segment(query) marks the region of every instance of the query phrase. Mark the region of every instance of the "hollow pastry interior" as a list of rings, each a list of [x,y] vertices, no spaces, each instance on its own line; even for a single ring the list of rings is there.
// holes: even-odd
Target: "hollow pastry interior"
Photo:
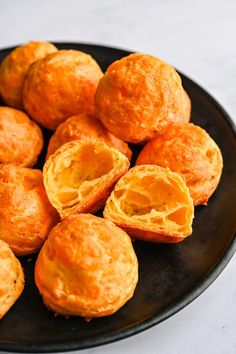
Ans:
[[[176,237],[185,237],[191,234],[192,230],[193,208],[193,204],[187,187],[181,177],[176,173],[174,173],[167,169],[156,166],[146,165],[141,165],[133,168],[124,176],[120,179],[106,204],[104,215],[125,229],[129,229],[134,237],[138,230],[143,230],[143,237],[138,237],[145,239],[145,230],[155,233]]]
[[[129,161],[124,155],[117,150],[108,146],[104,143],[86,142],[74,141],[63,145],[55,154],[51,156],[45,165],[44,172],[44,182],[49,199],[54,207],[57,209],[62,217],[68,217],[72,212],[91,211],[92,206],[106,197],[107,189],[116,182],[118,178],[126,172],[129,166]]]

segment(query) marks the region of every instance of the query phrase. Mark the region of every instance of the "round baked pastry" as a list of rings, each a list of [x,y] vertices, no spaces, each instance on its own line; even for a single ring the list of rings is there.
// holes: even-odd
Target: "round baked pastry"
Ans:
[[[58,221],[58,214],[49,202],[43,185],[42,174],[40,170],[26,168],[10,164],[2,164],[0,167],[0,198],[1,202],[0,207],[0,239],[8,243],[13,252],[17,255],[26,255],[36,252],[43,244],[50,230]]]
[[[121,140],[134,143],[138,143],[144,141],[149,140],[159,133],[170,124],[176,122],[183,122],[183,118],[185,101],[184,91],[179,76],[172,66],[153,56],[144,54],[135,53],[116,61],[109,66],[98,86],[95,97],[95,101],[97,114],[106,128]]]
[[[191,123],[172,125],[164,134],[148,142],[138,157],[136,165],[147,164],[153,164],[165,167],[169,167],[172,171],[179,173],[185,181],[190,191],[190,193],[195,205],[203,204],[206,205],[208,200],[215,190],[219,182],[222,173],[223,163],[221,152],[217,145],[204,129],[203,129]]]
[[[136,256],[129,236],[122,230],[116,227],[111,221],[88,214],[81,214],[69,218],[58,224],[50,233],[48,238],[40,252],[36,262],[35,273],[35,282],[43,298],[45,305],[50,309],[59,314],[73,316],[81,316],[88,319],[110,315],[117,311],[121,307],[132,297],[138,280],[138,265]]]
[[[13,253],[9,247],[4,241],[0,240],[0,320],[4,316],[16,301],[22,293],[24,286],[24,274],[20,263]]]
[[[43,59],[34,63],[30,68],[25,79],[23,93],[23,100],[24,106],[29,115],[44,127],[54,130],[61,123],[73,115],[81,113],[95,114],[94,101],[94,95],[99,81],[103,74],[97,62],[88,54],[74,50],[62,50],[49,55]]]
[[[186,91],[184,91],[184,110],[182,122],[184,123],[188,123],[190,121],[191,115],[191,101]]]
[[[31,64],[36,61],[44,57],[48,54],[57,51],[57,48],[52,44],[47,42],[41,41],[33,41],[35,42],[30,42],[15,49],[4,59],[0,66],[0,94],[5,103],[10,106],[17,108],[23,108],[22,99],[22,92],[24,79],[27,72]]]
[[[26,114],[20,111],[13,108],[5,107],[0,107],[0,163],[13,163],[28,167],[31,167],[35,164],[43,146],[43,136],[41,130],[37,124],[31,120],[29,118]]]
[[[192,233],[192,222],[194,215],[194,211],[193,202],[190,196],[189,191],[181,176],[165,168],[149,165],[137,166],[131,169],[119,180],[107,201],[104,211],[104,217],[112,221],[126,231],[133,237],[139,239],[147,241],[167,243],[173,243],[181,241]]]
[[[82,141],[76,140],[63,145],[52,155],[49,158],[44,166],[43,173],[44,183],[48,197],[51,203],[58,211],[61,217],[65,218],[75,213],[95,212],[104,206],[105,201],[108,197],[114,185],[121,176],[126,173],[129,167],[129,160],[121,153],[117,150],[108,146],[104,143],[100,142]]]
[[[82,113],[78,115],[73,116],[65,121],[64,123],[60,124],[51,138],[49,142],[47,153],[47,158],[53,153],[62,145],[66,143],[74,140],[101,141],[105,143],[109,146],[113,147],[123,153],[130,160],[132,155],[131,151],[126,143],[120,140],[110,133],[107,130],[102,124],[100,120],[87,114]]]

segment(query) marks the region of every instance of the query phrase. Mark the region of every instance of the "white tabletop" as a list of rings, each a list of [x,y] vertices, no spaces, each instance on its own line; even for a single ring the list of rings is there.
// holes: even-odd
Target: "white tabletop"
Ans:
[[[200,0],[196,1],[178,0],[102,0],[98,1],[86,0],[81,1],[75,0],[23,0],[19,1],[7,0],[0,0],[0,48],[35,39],[40,39],[94,43],[115,46],[148,53],[156,55],[172,64],[198,82],[211,93],[226,109],[236,123],[236,47],[235,43],[236,29],[236,2],[232,0]],[[236,353],[236,256],[230,263],[216,281],[197,299],[183,310],[157,326],[142,333],[118,342],[97,348],[80,351],[81,354],[139,354],[143,353],[154,354],[231,354]]]

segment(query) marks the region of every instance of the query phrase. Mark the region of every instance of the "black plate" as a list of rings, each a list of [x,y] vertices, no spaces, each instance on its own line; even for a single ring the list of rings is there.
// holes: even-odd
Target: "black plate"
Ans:
[[[184,87],[192,99],[192,121],[204,128],[215,140],[221,149],[224,160],[224,166],[223,173],[219,187],[211,199],[207,207],[196,207],[193,228],[193,234],[182,243],[173,245],[165,245],[153,244],[136,241],[134,245],[139,261],[139,269],[140,279],[133,298],[120,310],[114,315],[106,318],[95,319],[88,323],[81,318],[69,318],[55,317],[43,304],[33,281],[34,256],[30,262],[23,258],[22,263],[25,271],[26,285],[23,294],[6,316],[0,322],[0,350],[30,352],[38,352],[61,351],[86,348],[108,343],[135,334],[156,324],[177,312],[193,300],[207,288],[222,271],[231,258],[236,248],[236,244],[234,236],[236,228],[235,210],[236,206],[236,148],[235,129],[229,117],[219,104],[205,91],[185,75],[181,75]],[[103,70],[113,61],[129,54],[127,51],[111,48],[93,45],[69,43],[60,43],[57,47],[67,49],[72,48],[81,50],[89,53],[99,62]],[[0,60],[13,49],[9,48],[0,51]],[[48,140],[49,132],[45,131],[45,136]],[[42,167],[43,156],[40,162]]]

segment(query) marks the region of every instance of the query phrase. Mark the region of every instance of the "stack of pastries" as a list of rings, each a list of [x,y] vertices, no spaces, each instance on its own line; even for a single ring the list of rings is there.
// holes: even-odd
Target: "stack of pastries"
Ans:
[[[35,282],[46,306],[55,313],[67,316],[80,316],[89,319],[113,314],[133,296],[138,280],[138,262],[132,243],[134,239],[159,243],[178,243],[191,235],[194,207],[200,204],[206,205],[219,183],[223,166],[221,150],[205,130],[189,122],[191,114],[191,101],[183,87],[180,77],[173,67],[156,57],[139,53],[132,54],[112,63],[104,74],[98,64],[90,55],[77,50],[58,50],[53,44],[46,42],[31,42],[14,49],[0,64],[0,95],[4,105],[0,109],[0,265],[0,318],[4,316],[21,294],[24,287],[24,272],[17,257],[39,252],[35,267]],[[34,167],[45,145],[47,152],[42,172]],[[130,162],[135,144],[142,150],[134,164]],[[48,143],[44,139],[46,128],[54,131]],[[103,217],[92,215],[104,208]],[[128,144],[132,142],[132,150]]]

